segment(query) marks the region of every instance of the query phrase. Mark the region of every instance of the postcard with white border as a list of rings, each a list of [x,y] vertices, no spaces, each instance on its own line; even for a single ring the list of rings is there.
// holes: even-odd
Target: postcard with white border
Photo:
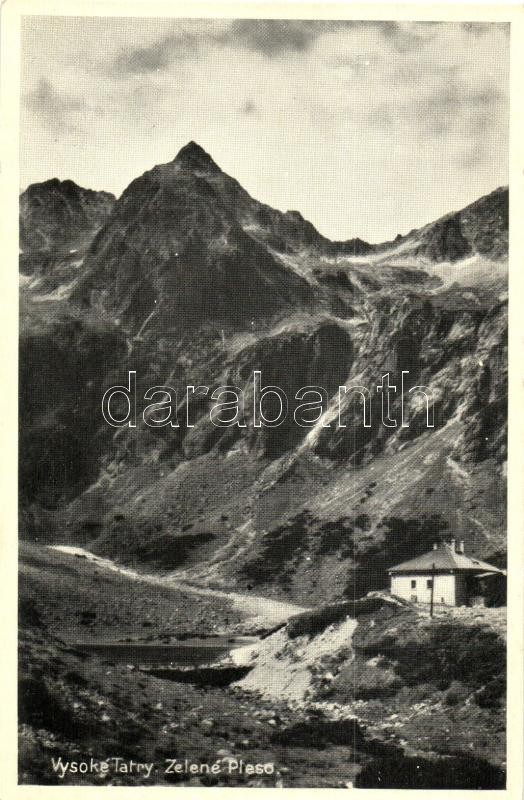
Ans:
[[[518,800],[522,792],[523,371],[522,8],[509,5],[408,5],[96,2],[7,1],[2,8],[3,383],[2,562],[2,737],[1,800],[92,798],[103,787],[120,798],[241,796],[250,789],[339,797],[337,788],[367,797],[490,797]]]

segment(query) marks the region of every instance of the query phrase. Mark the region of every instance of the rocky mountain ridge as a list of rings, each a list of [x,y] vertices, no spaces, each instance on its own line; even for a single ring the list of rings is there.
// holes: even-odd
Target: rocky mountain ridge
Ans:
[[[458,261],[469,256],[478,255],[496,260],[507,257],[508,251],[509,198],[507,187],[499,187],[487,195],[475,201],[459,211],[452,212],[419,229],[414,229],[404,236],[398,235],[394,241],[377,246],[377,251],[390,252],[395,249],[404,256],[421,257],[430,262]]]
[[[83,238],[90,240],[99,227],[104,223],[115,201],[114,195],[108,192],[85,189],[70,180],[59,181],[55,178],[40,183],[32,184],[20,195],[20,246],[23,253],[38,250],[48,252],[62,248],[75,247]]]

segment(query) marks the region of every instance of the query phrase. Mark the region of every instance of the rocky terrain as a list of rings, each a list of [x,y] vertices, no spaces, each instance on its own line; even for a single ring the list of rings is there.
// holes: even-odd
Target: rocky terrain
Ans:
[[[19,758],[21,783],[60,785],[165,785],[301,787],[500,788],[504,785],[504,685],[500,670],[504,657],[505,618],[502,609],[452,611],[430,624],[427,613],[381,597],[323,607],[294,616],[259,642],[231,653],[235,664],[246,664],[247,676],[216,689],[207,675],[224,668],[197,669],[188,684],[187,674],[173,669],[148,670],[87,655],[78,642],[117,636],[126,641],[165,641],[234,625],[237,630],[250,629],[250,611],[225,600],[177,588],[168,581],[139,581],[82,557],[61,554],[34,544],[22,543],[20,558],[20,595]],[[112,768],[106,773],[62,774],[52,763],[116,758],[154,765],[149,775],[123,774]],[[188,775],[165,772],[173,757],[221,765],[218,775]],[[270,766],[266,775],[241,775],[229,767],[241,761]],[[408,657],[431,646],[431,659]]]
[[[387,587],[387,568],[453,535],[466,541],[466,551],[503,567],[506,553],[505,496],[507,389],[507,288],[508,192],[504,187],[441,219],[383,244],[329,241],[296,211],[276,211],[254,199],[195,143],[190,143],[168,164],[157,166],[132,182],[119,199],[55,180],[29,187],[21,197],[20,370],[20,526],[22,538],[34,543],[78,545],[150,574],[171,574],[210,590],[249,593],[310,607],[348,601]],[[338,703],[368,703],[364,717],[369,726],[418,702],[445,715],[458,712],[446,693],[452,690],[473,708],[478,736],[488,723],[501,726],[497,710],[477,704],[475,692],[492,691],[452,672],[447,687],[432,685],[414,699],[413,680],[398,668],[368,666],[384,652],[366,641],[354,667],[371,686],[350,697],[342,679],[329,688]],[[137,374],[137,428],[110,428],[101,414],[101,398],[108,387],[127,383],[129,369]],[[260,369],[263,385],[278,385],[289,399],[288,416],[277,429],[254,425],[252,372]],[[242,388],[245,400],[243,426],[218,428],[209,421],[210,393],[224,384]],[[170,386],[179,401],[179,427],[149,427],[143,416],[145,391],[154,386]],[[307,386],[324,387],[323,415],[307,428],[293,421],[297,390]],[[381,395],[375,389],[386,371],[397,390],[390,407],[391,428],[381,424]],[[453,755],[489,757],[476,737],[453,744]],[[433,427],[429,428],[424,397],[410,388],[427,386],[434,399]],[[364,427],[361,396],[350,387],[370,389],[370,427]],[[429,636],[418,616],[401,609],[402,622]],[[444,755],[444,745],[428,722],[428,749]],[[186,395],[186,386],[209,386],[209,395]],[[352,623],[351,638],[368,636]],[[164,613],[161,601],[153,615],[160,620]],[[133,613],[148,614],[140,602]]]

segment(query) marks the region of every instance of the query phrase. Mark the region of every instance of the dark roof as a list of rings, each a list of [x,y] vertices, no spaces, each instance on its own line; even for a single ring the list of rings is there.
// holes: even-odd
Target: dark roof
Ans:
[[[496,567],[487,563],[455,551],[451,545],[445,543],[439,546],[439,547],[410,560],[403,562],[388,569],[389,573],[404,572],[431,572],[434,564],[435,570],[459,571],[491,573],[503,573],[503,571]]]

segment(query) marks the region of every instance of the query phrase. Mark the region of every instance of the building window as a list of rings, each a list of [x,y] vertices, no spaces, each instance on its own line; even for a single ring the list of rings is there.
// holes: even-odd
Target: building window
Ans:
[[[428,579],[427,582],[427,588],[430,589],[433,587],[433,579]]]
[[[416,588],[416,580],[411,580],[411,587],[412,589]]]

